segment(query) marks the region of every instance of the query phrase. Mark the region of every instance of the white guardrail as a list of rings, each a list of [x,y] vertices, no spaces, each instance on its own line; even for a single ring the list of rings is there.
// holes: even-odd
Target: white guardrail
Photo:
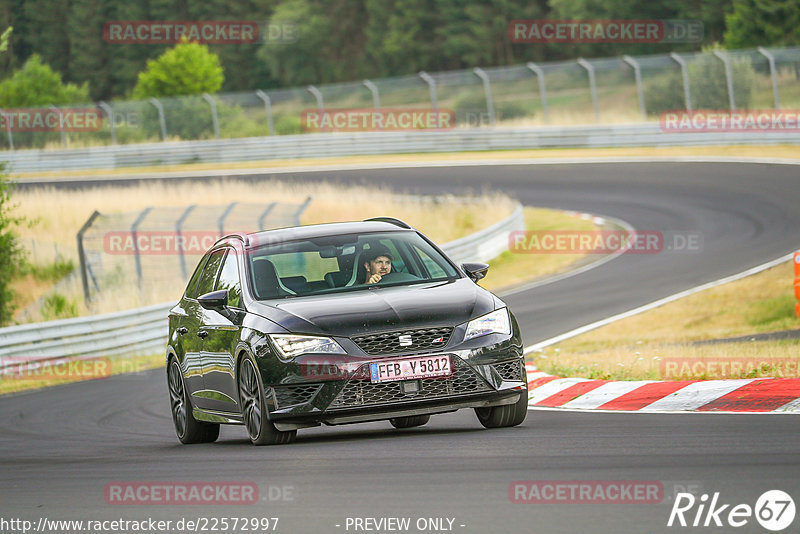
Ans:
[[[118,355],[150,354],[164,351],[168,335],[167,328],[167,312],[175,303],[169,302],[132,310],[88,317],[61,320],[0,328],[0,369],[17,365],[22,362],[53,360],[66,358],[79,359]],[[505,219],[485,229],[442,246],[445,252],[457,263],[468,261],[488,261],[508,249],[508,232],[525,229],[525,225],[522,206],[518,204],[513,213]]]
[[[7,162],[12,172],[48,172],[85,169],[111,169],[127,167],[170,165],[193,163],[225,163],[247,161],[403,153],[446,152],[544,148],[562,148],[729,145],[750,144],[800,144],[800,132],[716,132],[663,131],[658,122],[615,125],[592,125],[568,127],[516,128],[466,128],[447,131],[409,131],[307,134],[213,140],[149,143],[52,150],[34,149],[0,152],[0,161]]]

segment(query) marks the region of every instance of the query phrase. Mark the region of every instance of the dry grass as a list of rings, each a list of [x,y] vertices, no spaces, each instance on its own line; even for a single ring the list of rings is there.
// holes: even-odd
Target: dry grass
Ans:
[[[787,262],[756,275],[698,293],[636,316],[621,320],[548,348],[534,356],[537,365],[547,372],[597,378],[638,379],[661,378],[657,363],[667,358],[745,360],[750,358],[797,359],[800,340],[772,341],[707,345],[690,345],[694,341],[743,336],[751,334],[800,328],[800,319],[794,315],[793,276],[792,262]]]
[[[0,395],[66,384],[74,382],[85,381],[87,377],[73,377],[41,379],[23,375],[21,378],[16,376],[0,375]],[[141,372],[150,369],[164,367],[165,359],[163,354],[154,354],[129,357],[112,357],[100,363],[105,364],[110,362],[110,375]],[[93,379],[103,379],[108,377],[104,376]]]
[[[535,278],[559,273],[567,270],[577,262],[584,258],[587,254],[523,254],[506,251],[498,257],[489,262],[490,268],[486,277],[479,284],[492,291],[496,291],[525,283]],[[590,218],[583,217],[563,212],[546,209],[528,207],[524,209],[526,229],[539,231],[554,230],[593,230],[597,228]]]
[[[587,158],[695,156],[722,156],[800,159],[800,147],[793,145],[743,145],[739,146],[661,147],[563,149],[533,149],[471,152],[396,154],[388,155],[366,155],[308,159],[293,159],[216,163],[204,163],[151,167],[136,167],[113,169],[93,169],[50,172],[10,173],[17,180],[43,178],[53,179],[75,177],[112,176],[124,176],[136,174],[214,170],[222,171],[237,169],[271,169],[334,165],[361,165],[410,162],[441,161],[464,161],[532,159]]]
[[[50,188],[15,192],[13,199],[16,204],[14,213],[37,223],[20,229],[21,241],[30,249],[31,242],[36,241],[35,262],[44,264],[54,260],[57,251],[78,265],[76,234],[94,210],[108,213],[137,211],[149,206],[180,206],[181,211],[187,204],[218,205],[235,201],[267,204],[274,201],[300,204],[308,195],[314,199],[301,218],[302,224],[356,220],[382,215],[394,216],[409,222],[437,242],[442,243],[470,234],[497,222],[511,213],[515,203],[508,197],[496,192],[468,198],[446,195],[430,198],[399,195],[386,188],[348,187],[329,184],[288,183],[275,180],[255,185],[241,181],[227,180],[198,184],[159,182],[120,187],[98,187],[85,190],[63,191]],[[112,291],[107,291],[88,309],[84,308],[79,276],[60,291],[67,297],[80,305],[79,314],[110,312],[178,299],[184,280],[147,287],[141,292],[129,281],[121,283]],[[41,318],[29,313],[25,320],[32,321]],[[17,290],[21,293],[26,289],[21,286]]]

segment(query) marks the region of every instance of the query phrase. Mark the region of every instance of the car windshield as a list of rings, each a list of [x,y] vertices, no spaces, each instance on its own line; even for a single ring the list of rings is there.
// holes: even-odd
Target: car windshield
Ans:
[[[401,232],[369,233],[318,237],[261,247],[249,253],[249,267],[251,284],[255,298],[262,300],[371,289],[377,287],[414,284],[453,279],[459,276],[455,268],[417,232]]]

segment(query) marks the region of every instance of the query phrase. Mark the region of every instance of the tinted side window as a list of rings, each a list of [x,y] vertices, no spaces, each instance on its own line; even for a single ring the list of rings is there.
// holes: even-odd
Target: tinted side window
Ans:
[[[236,254],[233,250],[230,250],[226,257],[216,285],[214,290],[220,290],[224,289],[228,290],[228,305],[232,307],[239,307],[241,296],[241,287]]]
[[[199,262],[186,288],[185,295],[189,298],[194,298],[197,296],[196,291],[197,284],[206,262],[209,256],[203,256]]]
[[[226,249],[219,249],[212,253],[209,258],[197,285],[196,296],[200,296],[212,291],[215,283],[217,273],[226,251]]]
[[[442,266],[433,259],[425,252],[415,246],[414,248],[417,253],[422,260],[429,273],[432,278],[437,278],[446,277],[447,275],[445,271]]]

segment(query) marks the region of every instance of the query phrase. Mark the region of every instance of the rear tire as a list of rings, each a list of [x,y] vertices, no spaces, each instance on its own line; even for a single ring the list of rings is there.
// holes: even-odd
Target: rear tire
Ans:
[[[481,424],[486,428],[491,428],[512,427],[521,424],[525,419],[527,415],[528,401],[527,387],[520,395],[519,400],[513,404],[482,408],[475,408],[475,412]]]
[[[297,431],[278,431],[267,416],[268,411],[264,401],[264,388],[254,362],[250,356],[244,356],[240,364],[238,385],[243,421],[252,443],[259,446],[264,445],[287,444],[295,440]]]
[[[412,416],[393,418],[389,420],[392,426],[398,429],[410,428],[424,425],[430,421],[430,415],[419,415],[417,416]]]
[[[167,376],[172,416],[177,438],[184,444],[209,443],[217,440],[220,430],[219,424],[203,422],[196,420],[193,415],[193,409],[189,399],[180,365],[175,358],[170,358]]]

